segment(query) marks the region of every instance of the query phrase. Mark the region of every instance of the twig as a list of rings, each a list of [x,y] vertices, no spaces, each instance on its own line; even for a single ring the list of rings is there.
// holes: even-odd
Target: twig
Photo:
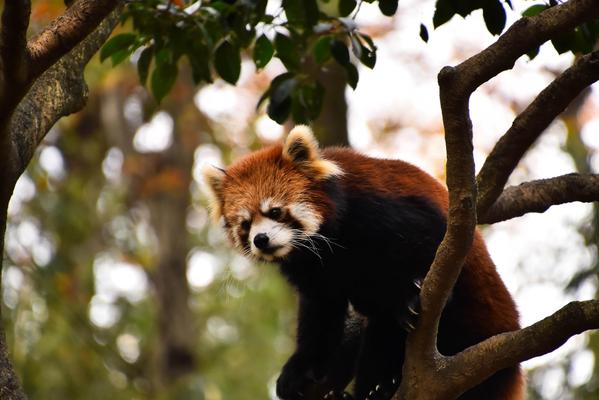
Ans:
[[[583,202],[599,201],[599,175],[593,174],[583,174],[574,173],[552,178],[537,180],[506,188],[487,212],[479,218],[478,222],[484,224],[490,224],[521,216],[531,212],[542,213],[552,206],[576,201]]]
[[[509,177],[525,153],[535,141],[556,117],[586,88],[599,79],[599,50],[582,57],[572,66],[566,70],[547,86],[534,100],[514,121],[512,125],[497,143],[481,169],[477,179],[479,191],[478,204],[479,217],[486,214],[489,209],[500,194]]]

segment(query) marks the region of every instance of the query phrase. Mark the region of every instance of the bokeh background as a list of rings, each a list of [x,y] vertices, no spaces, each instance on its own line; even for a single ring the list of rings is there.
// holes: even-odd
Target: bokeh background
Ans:
[[[95,59],[86,70],[91,95],[84,111],[60,121],[50,132],[27,172],[19,181],[9,208],[2,300],[10,353],[30,399],[198,399],[215,400],[274,399],[273,388],[279,369],[293,349],[295,296],[273,265],[251,263],[229,249],[222,232],[208,217],[204,185],[199,172],[205,163],[225,166],[240,155],[282,139],[289,127],[276,124],[256,104],[273,76],[283,70],[276,60],[258,74],[250,58],[243,62],[241,79],[235,87],[217,79],[212,85],[194,86],[188,66],[180,65],[180,75],[170,95],[158,106],[137,79],[134,56],[116,68]],[[431,24],[434,1],[402,0],[397,16],[389,19],[365,3],[357,21],[379,46],[375,70],[361,69],[359,86],[353,92],[332,69],[327,80],[327,101],[316,131],[322,126],[321,141],[328,144],[345,143],[376,157],[404,158],[444,180],[444,145],[436,76],[442,66],[459,62],[495,41],[479,16],[453,21],[430,33],[428,44],[419,39],[419,24]],[[482,228],[492,256],[519,305],[524,326],[557,310],[570,300],[596,298],[598,273],[599,219],[596,204],[570,204],[553,208],[541,215],[532,215]],[[495,142],[538,91],[574,61],[571,54],[560,55],[546,45],[534,60],[520,59],[514,68],[478,89],[470,101],[478,166]],[[511,179],[511,184],[575,171],[599,173],[599,89],[596,85],[582,95],[551,127],[525,158]],[[590,333],[574,337],[559,351],[526,363],[531,399],[599,399],[599,375],[595,373],[599,335]],[[62,1],[33,1],[33,32],[64,11]],[[521,9],[508,16],[513,21]]]

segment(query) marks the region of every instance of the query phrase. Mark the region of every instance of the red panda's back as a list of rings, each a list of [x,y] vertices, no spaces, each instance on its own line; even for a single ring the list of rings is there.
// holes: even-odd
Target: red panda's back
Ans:
[[[323,150],[323,156],[339,165],[344,173],[342,179],[347,189],[376,194],[388,197],[407,197],[411,196],[425,198],[432,202],[446,215],[448,204],[447,190],[440,182],[419,168],[402,160],[384,159],[379,159],[366,156],[348,148],[335,147]]]
[[[453,353],[496,334],[519,329],[519,317],[515,303],[497,272],[480,233],[476,230],[473,244],[454,290],[452,311],[445,312],[439,334],[439,345],[449,352]],[[338,164],[344,172],[341,178],[346,190],[368,194],[383,195],[388,198],[411,196],[422,198],[434,204],[443,214],[447,215],[448,205],[448,195],[445,186],[428,174],[412,164],[399,160],[377,159],[365,156],[347,148],[328,148],[323,151],[324,157]],[[524,384],[518,366],[497,374],[487,383],[497,388],[502,387],[501,394],[493,399],[523,399]],[[487,395],[488,386],[484,385],[466,394],[460,398],[473,399]]]

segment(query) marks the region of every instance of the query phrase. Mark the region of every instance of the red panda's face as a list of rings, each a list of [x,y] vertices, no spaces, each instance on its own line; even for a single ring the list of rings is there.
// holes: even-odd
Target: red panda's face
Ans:
[[[212,192],[212,212],[214,217],[222,220],[229,239],[234,246],[250,257],[270,261],[282,260],[295,249],[309,245],[312,236],[316,235],[325,217],[325,209],[323,205],[323,194],[316,189],[318,182],[343,172],[332,162],[321,158],[317,144],[309,128],[300,125],[292,130],[283,146],[279,145],[263,149],[240,159],[224,171],[211,167],[205,169],[205,178]]]

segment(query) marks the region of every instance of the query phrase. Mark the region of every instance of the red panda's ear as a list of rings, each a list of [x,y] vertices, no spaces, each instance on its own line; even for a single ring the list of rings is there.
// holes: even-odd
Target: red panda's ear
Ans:
[[[202,170],[202,174],[208,188],[209,200],[209,207],[213,218],[217,221],[222,215],[222,211],[221,206],[223,198],[223,185],[226,174],[225,170],[211,165],[205,165]]]
[[[300,166],[303,171],[317,179],[325,179],[333,176],[343,174],[342,170],[333,162],[322,158],[319,149],[318,144],[310,128],[305,125],[298,125],[291,130],[284,144],[282,154],[283,158]]]

